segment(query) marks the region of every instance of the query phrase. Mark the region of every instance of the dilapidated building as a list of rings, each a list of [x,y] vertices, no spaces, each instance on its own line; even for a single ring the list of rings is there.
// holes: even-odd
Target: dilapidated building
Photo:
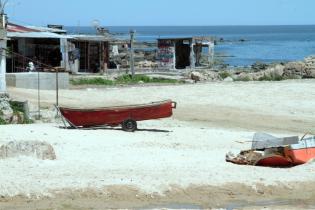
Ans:
[[[75,48],[79,50],[80,54],[79,61],[79,72],[90,73],[102,73],[106,71],[107,68],[108,70],[109,64],[109,44],[110,38],[100,35],[71,35],[72,37],[71,41],[75,46]]]
[[[213,38],[209,37],[190,37],[186,38],[164,38],[158,39],[158,53],[159,67],[169,69],[181,69],[201,67],[208,67],[213,64],[214,50],[214,42]]]
[[[8,27],[7,56],[7,72],[9,73],[22,72],[27,71],[27,67],[31,59],[47,65],[47,66],[42,66],[38,65],[39,70],[48,66],[54,67],[60,67],[62,62],[65,57],[62,51],[62,44],[61,40],[66,40],[69,38],[67,36],[51,32],[48,30],[32,28],[9,23]]]

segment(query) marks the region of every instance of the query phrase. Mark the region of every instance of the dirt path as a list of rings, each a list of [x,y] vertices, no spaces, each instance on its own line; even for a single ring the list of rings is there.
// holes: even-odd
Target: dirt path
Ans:
[[[122,104],[147,103],[148,102],[168,99],[172,99],[178,103],[178,108],[175,112],[175,118],[184,121],[201,123],[213,127],[238,128],[265,131],[274,131],[278,132],[287,131],[302,133],[307,132],[315,132],[313,126],[315,123],[315,85],[315,80],[291,80],[293,81],[271,82],[245,82],[223,83],[211,83],[191,85],[152,86],[97,89],[65,90],[60,92],[60,103],[64,105],[80,107],[103,106]],[[20,99],[27,99],[34,104],[33,108],[36,109],[37,91],[32,90],[14,89],[9,90],[12,97]],[[51,107],[55,102],[55,91],[41,91],[42,107]]]
[[[191,186],[185,189],[174,186],[162,195],[158,194],[146,194],[135,188],[124,186],[112,186],[98,191],[92,190],[70,191],[64,190],[61,194],[57,194],[54,198],[49,197],[37,199],[19,197],[9,198],[0,198],[0,209],[13,210],[53,209],[67,210],[96,209],[94,210],[125,208],[150,209],[160,209],[164,208],[175,209],[198,209],[213,208],[236,209],[262,209],[266,208],[287,209],[313,209],[315,206],[315,190],[314,183],[298,183],[287,185],[279,185],[275,187],[258,186],[254,189],[244,185],[231,183],[221,186]]]

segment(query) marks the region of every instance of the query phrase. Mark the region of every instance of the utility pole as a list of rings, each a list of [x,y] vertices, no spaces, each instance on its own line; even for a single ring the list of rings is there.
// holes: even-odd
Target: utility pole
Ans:
[[[130,67],[132,76],[133,78],[135,74],[134,63],[134,45],[133,47],[134,43],[135,32],[134,30],[130,30]]]
[[[1,52],[0,59],[0,92],[2,93],[6,92],[6,57],[7,39],[7,18],[5,12],[4,14],[4,9],[7,3],[7,1],[4,1],[0,0],[0,54]]]

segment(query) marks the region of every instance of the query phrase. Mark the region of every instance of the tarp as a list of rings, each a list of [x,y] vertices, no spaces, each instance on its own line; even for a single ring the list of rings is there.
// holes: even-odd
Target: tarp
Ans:
[[[264,133],[256,133],[253,138],[252,146],[252,150],[258,150],[272,148],[286,146],[299,143],[299,137],[297,136],[290,137],[278,138],[268,134]]]

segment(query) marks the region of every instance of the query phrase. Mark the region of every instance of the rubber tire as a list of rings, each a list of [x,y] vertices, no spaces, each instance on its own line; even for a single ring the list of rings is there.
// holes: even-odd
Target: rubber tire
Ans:
[[[122,129],[127,132],[133,132],[137,130],[137,122],[135,120],[129,119],[127,120],[125,120],[122,124]]]

